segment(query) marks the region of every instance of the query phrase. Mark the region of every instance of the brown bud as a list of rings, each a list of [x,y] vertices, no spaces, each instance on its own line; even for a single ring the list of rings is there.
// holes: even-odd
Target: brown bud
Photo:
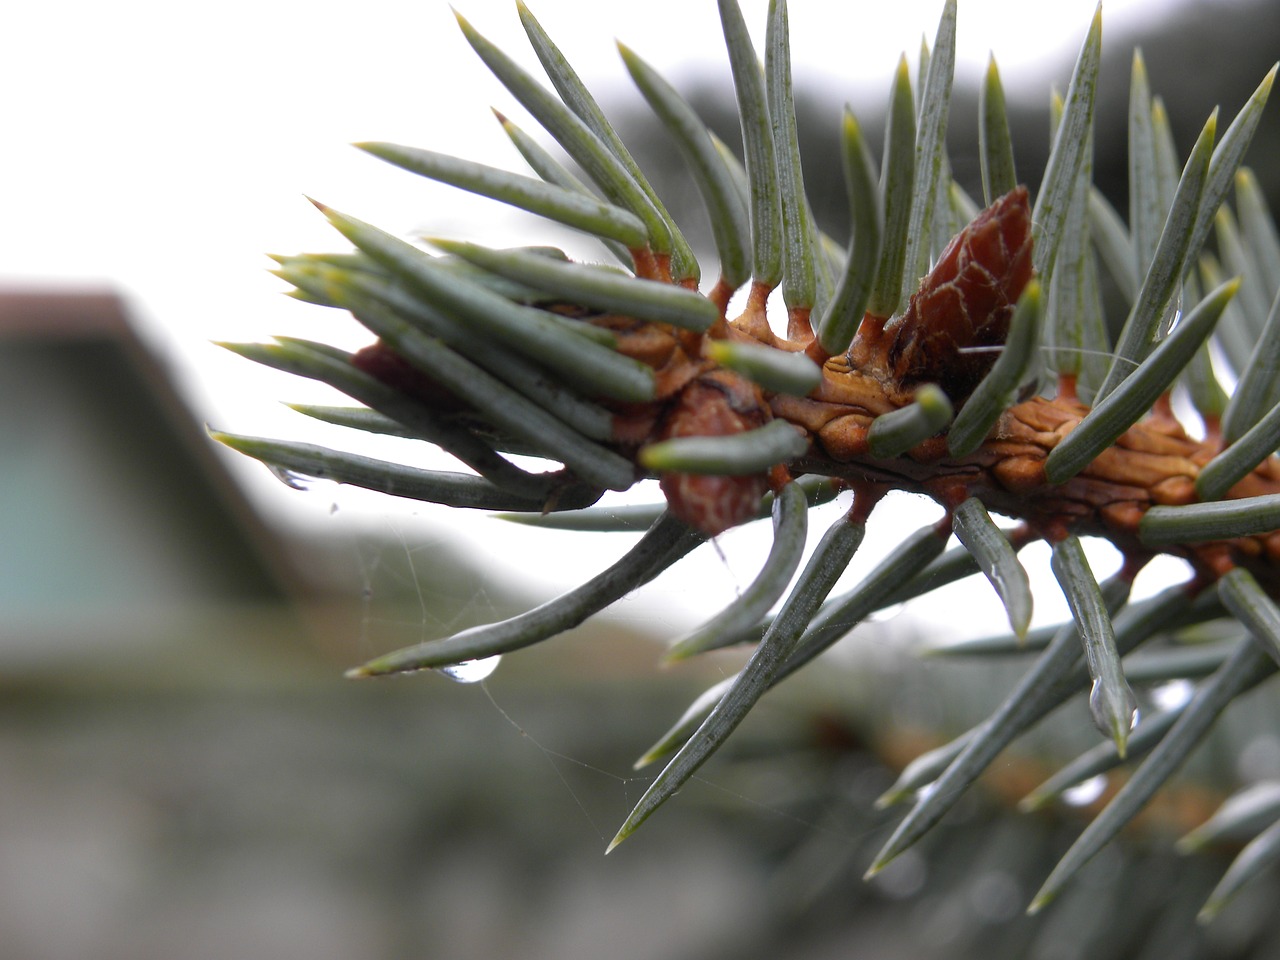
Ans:
[[[889,341],[887,356],[888,372],[900,386],[926,382],[938,383],[955,405],[963,402],[994,363],[1000,346],[1005,342],[1014,305],[1032,275],[1030,217],[1027,189],[1021,185],[985,209],[952,240],[910,301],[904,316],[884,329]]]
[[[351,359],[352,365],[396,391],[419,400],[436,410],[451,412],[465,409],[465,405],[456,396],[433,380],[379,340],[355,353]]]
[[[701,376],[683,389],[660,428],[658,439],[697,436],[726,436],[762,426],[769,418],[768,408],[758,388],[734,374],[721,370]],[[660,484],[672,513],[684,522],[709,536],[714,536],[753,517],[768,486],[768,475],[763,473],[740,476],[724,476],[670,472],[659,475]]]

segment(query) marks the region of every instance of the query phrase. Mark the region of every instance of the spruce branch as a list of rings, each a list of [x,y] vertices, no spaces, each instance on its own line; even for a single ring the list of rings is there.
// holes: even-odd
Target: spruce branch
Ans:
[[[1274,675],[1280,643],[1280,396],[1275,388],[1280,322],[1280,235],[1244,159],[1277,72],[1270,71],[1219,138],[1216,110],[1182,163],[1141,54],[1130,74],[1128,224],[1092,184],[1102,11],[1088,25],[1037,190],[1018,184],[1003,84],[992,59],[978,109],[982,210],[953,179],[947,146],[958,10],[949,0],[913,88],[905,55],[892,79],[879,169],[860,122],[847,110],[841,128],[846,198],[815,198],[806,189],[795,121],[794,59],[785,0],[770,3],[763,62],[735,0],[717,2],[740,121],[743,161],[707,129],[678,89],[627,46],[624,67],[683,155],[711,219],[720,273],[709,291],[681,227],[577,73],[522,2],[517,12],[551,89],[459,17],[466,43],[585,176],[569,171],[536,136],[497,116],[534,175],[518,174],[435,151],[372,141],[359,148],[404,170],[547,217],[602,242],[622,268],[572,262],[555,248],[492,249],[443,237],[435,254],[319,203],[321,212],[356,252],[275,257],[292,297],[349,313],[376,341],[355,353],[304,340],[225,345],[245,358],[334,386],[357,405],[294,407],[307,417],[371,434],[414,438],[439,446],[470,472],[425,470],[300,442],[215,431],[214,439],[287,475],[322,477],[453,507],[500,511],[504,520],[583,531],[648,530],[621,560],[563,596],[512,618],[388,653],[350,671],[353,678],[452,667],[547,641],[622,599],[722,531],[772,515],[774,544],[757,577],[735,602],[672,650],[676,659],[727,645],[756,645],[747,666],[697,699],[640,761],[671,758],[613,840],[628,837],[724,744],[759,700],[877,612],[981,571],[1007,609],[1012,634],[931,650],[949,657],[1022,654],[1035,661],[983,723],[912,762],[881,801],[917,800],[868,871],[874,875],[932,829],[1011,742],[1069,700],[1089,700],[1110,742],[1080,755],[1023,803],[1043,807],[1070,785],[1143,753],[1143,762],[1050,875],[1031,909],[1041,909],[1165,784],[1236,698]],[[831,596],[881,501],[892,490],[924,495],[942,506],[943,519],[909,535],[853,589]],[[1032,592],[1017,551],[1044,540],[1074,619],[1054,628],[1031,627]],[[1206,919],[1280,851],[1274,827],[1262,829],[1203,909]],[[1133,578],[1157,553],[1185,560],[1192,575],[1150,600],[1128,603]],[[1136,686],[1164,679],[1195,681],[1193,699],[1133,725]],[[854,498],[806,561],[810,509],[845,490]],[[1121,571],[1099,586],[1084,558],[1080,537],[1105,538],[1122,556]],[[591,506],[605,489],[621,490],[657,478],[666,502],[608,509]],[[1114,351],[1107,336],[1098,260],[1116,282],[1127,313]],[[853,226],[846,243],[818,232],[812,210],[847,203]],[[1201,628],[1219,623],[1219,642],[1196,649],[1159,647],[1152,638]],[[1190,431],[1176,416],[1170,391],[1188,389],[1204,429]],[[1240,378],[1231,397],[1213,359],[1218,346]],[[769,294],[780,285],[787,316],[770,317]],[[1224,808],[1218,823],[1240,825],[1239,806]],[[1183,847],[1205,843],[1220,827],[1207,826]],[[551,465],[540,473],[520,464],[529,455]]]

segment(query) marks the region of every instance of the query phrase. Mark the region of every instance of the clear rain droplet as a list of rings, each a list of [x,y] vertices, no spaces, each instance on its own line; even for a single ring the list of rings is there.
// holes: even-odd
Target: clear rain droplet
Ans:
[[[877,623],[887,623],[897,618],[906,608],[906,603],[897,603],[872,612],[865,617],[866,621]]]
[[[468,684],[483,681],[493,674],[501,660],[501,654],[488,657],[465,661],[460,663],[438,668],[438,672],[458,683]]]
[[[1109,737],[1113,736],[1112,715],[1111,708],[1116,705],[1111,704],[1101,680],[1095,679],[1090,689],[1089,708],[1095,725],[1103,735]],[[1127,713],[1128,720],[1127,727],[1130,732],[1137,727],[1140,717],[1140,712],[1131,692],[1126,686],[1120,693],[1125,699],[1118,707]]]
[[[1167,305],[1156,330],[1155,340],[1159,342],[1168,336],[1177,325],[1182,316],[1182,306],[1183,302],[1181,288],[1177,293],[1173,296]]]
[[[302,491],[309,490],[312,480],[300,474],[277,465],[266,464],[268,470],[281,482],[292,489]]]

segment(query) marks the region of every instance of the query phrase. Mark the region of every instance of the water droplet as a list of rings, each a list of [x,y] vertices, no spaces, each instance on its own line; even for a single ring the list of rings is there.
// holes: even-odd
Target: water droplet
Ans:
[[[1156,341],[1161,340],[1168,336],[1182,318],[1182,295],[1180,289],[1166,307],[1157,328]]]
[[[886,623],[895,619],[902,614],[906,607],[906,603],[897,603],[873,612],[866,616],[866,620],[870,622],[881,623]]]
[[[1113,720],[1123,716],[1127,717],[1126,727],[1130,732],[1136,727],[1140,714],[1130,689],[1125,685],[1120,692],[1121,702],[1114,703],[1099,678],[1093,682],[1089,697],[1089,708],[1095,724],[1104,736],[1112,737],[1114,731]]]
[[[277,465],[267,464],[268,470],[281,482],[292,489],[302,491],[310,488],[312,480],[302,475]]]
[[[496,669],[501,659],[501,654],[484,658],[471,660],[439,668],[439,672],[450,679],[460,683],[468,684],[482,681],[488,678]]]
[[[1105,791],[1107,784],[1107,779],[1105,775],[1100,774],[1083,781],[1076,785],[1064,791],[1060,796],[1064,804],[1076,807],[1087,807],[1099,799]]]

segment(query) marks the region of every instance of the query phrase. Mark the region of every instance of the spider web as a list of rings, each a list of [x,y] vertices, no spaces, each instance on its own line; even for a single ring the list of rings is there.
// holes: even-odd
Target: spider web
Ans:
[[[559,574],[533,586],[509,582],[516,578],[509,564],[494,560],[494,555],[519,555],[527,540],[565,539],[583,553],[581,538],[591,538],[593,548],[566,565],[600,569],[635,542],[635,535],[559,534],[553,531],[516,529],[516,547],[494,535],[463,555],[467,575],[446,571],[443,584],[432,581],[441,568],[440,559],[458,549],[460,539],[474,539],[475,525],[465,521],[462,531],[440,531],[432,508],[392,512],[379,500],[379,511],[359,518],[367,532],[351,543],[352,564],[359,591],[359,635],[353,643],[357,658],[373,657],[393,647],[445,636],[471,625],[504,618],[575,584],[563,582],[562,548],[540,546]],[[563,699],[553,689],[545,695],[556,700],[552,713],[522,704],[528,685],[526,662],[538,659],[540,647],[511,654],[493,676],[482,670],[466,692],[484,702],[500,724],[481,733],[468,731],[478,750],[510,748],[513,734],[520,749],[533,752],[583,831],[604,846],[659,770],[633,772],[636,739],[623,735],[613,744],[581,746],[573,725],[595,723],[590,714],[597,699],[581,681],[568,682]],[[745,589],[768,548],[768,522],[731,534],[729,543],[701,551],[691,570],[676,569],[636,596],[628,597],[603,616],[623,629],[655,639],[674,639]],[[848,854],[861,847],[868,830],[846,828],[838,807],[842,801],[833,798],[826,807],[801,813],[769,799],[770,784],[753,789],[734,775],[732,760],[727,774],[712,769],[692,779],[705,807],[729,804],[795,833],[797,841],[820,834],[836,856],[842,844]],[[663,708],[675,713],[650,712],[644,734],[656,737],[682,708],[681,693],[674,693]],[[362,508],[351,506],[347,488],[337,488],[330,511],[349,520]],[[646,654],[643,638],[624,654],[630,662],[638,644],[656,676],[663,648],[657,641]],[[716,663],[710,683],[736,672],[743,658],[731,654]],[[417,678],[428,697],[432,685],[449,683],[445,675]],[[546,647],[584,645],[569,636],[548,641]],[[494,527],[493,519],[481,517],[480,529]],[[584,670],[610,669],[584,661]],[[513,585],[520,600],[514,606],[510,594]],[[608,652],[589,659],[607,663]],[[567,655],[555,654],[558,669]]]
[[[349,548],[358,592],[358,631],[352,642],[353,664],[397,648],[514,615],[583,581],[611,563],[635,541],[636,536],[571,533],[505,525],[485,515],[416,504],[392,503],[380,495],[324,484],[333,497],[330,512],[362,529]],[[609,729],[600,737],[610,744],[584,743],[574,726],[602,727],[592,713],[596,699],[580,682],[538,693],[530,702],[526,662],[574,641],[573,634],[512,655],[491,678],[483,670],[466,693],[481,702],[498,723],[467,735],[484,764],[508,750],[527,751],[546,772],[546,780],[527,789],[560,796],[564,811],[602,850],[658,771],[632,771],[631,763],[703,687],[738,670],[743,658],[713,654],[716,673],[689,696],[679,693],[637,719],[643,743]],[[853,864],[860,873],[869,842],[882,838],[898,813],[869,817],[876,791],[842,789],[836,764],[812,796],[799,803],[762,771],[771,763],[785,771],[786,749],[754,764],[741,762],[756,747],[746,727],[672,805],[693,816],[725,807],[789,836],[796,860],[806,860],[816,876],[833,876]],[[767,521],[732,530],[605,614],[611,622],[655,641],[638,668],[653,674],[627,677],[625,683],[643,686],[657,676],[663,641],[675,640],[743,592],[768,552],[771,526]],[[902,655],[904,619],[922,633],[997,633],[1003,610],[986,585],[972,579],[909,606],[912,616],[897,620],[890,630],[864,629],[854,646],[883,645],[887,655]],[[936,521],[940,508],[923,498],[902,493],[873,516],[866,539],[835,593],[861,580],[906,533]],[[1063,617],[1059,594],[1030,548],[1039,622]],[[847,497],[810,513],[810,543],[847,508]],[[747,721],[759,728],[789,714],[770,697]],[[913,888],[913,859],[905,858],[899,872],[884,875],[883,884]],[[431,686],[450,684],[442,675],[409,679],[423,685],[422,696],[432,696]],[[655,500],[657,489],[633,490],[630,499]],[[662,830],[663,810],[646,830]],[[874,619],[893,620],[900,611],[890,610]],[[1095,572],[1104,577],[1108,564],[1094,562]],[[656,683],[680,679],[676,670]]]

